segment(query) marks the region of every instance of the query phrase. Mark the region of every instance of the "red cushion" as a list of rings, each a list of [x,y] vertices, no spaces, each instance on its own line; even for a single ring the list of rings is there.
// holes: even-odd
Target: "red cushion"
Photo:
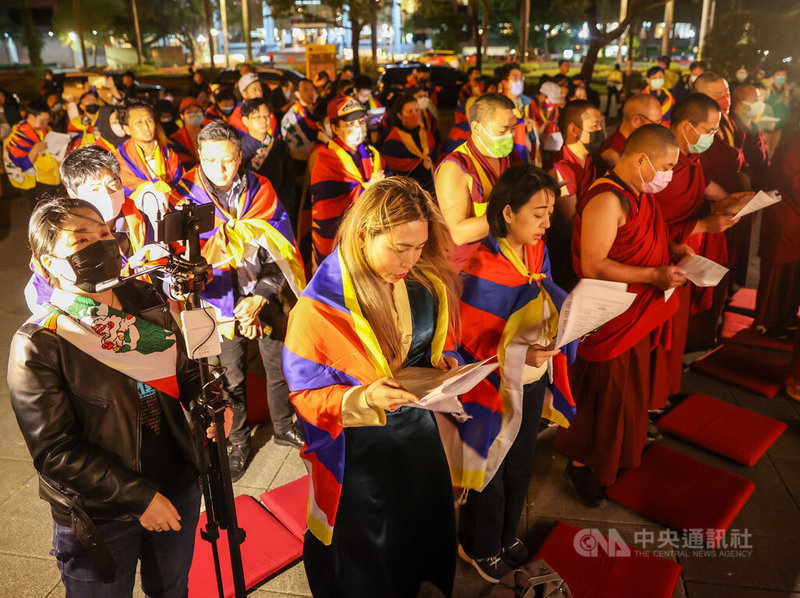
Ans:
[[[627,470],[617,478],[617,482],[606,491],[609,498],[643,515],[677,530],[694,534],[700,529],[706,543],[715,547],[756,487],[751,481],[690,457],[659,444],[655,444],[645,450],[640,468]]]
[[[729,304],[729,307],[736,308],[743,310],[755,311],[756,307],[756,302],[757,290],[749,288],[742,288],[733,295]]]
[[[675,408],[659,419],[657,425],[661,431],[731,459],[739,463],[750,466],[754,465],[787,427],[783,422],[702,394],[697,393],[688,397]]]
[[[789,352],[793,351],[793,339],[777,339],[771,338],[759,333],[751,328],[747,328],[736,333],[730,338],[730,342],[745,346]]]
[[[749,316],[727,311],[723,313],[723,319],[720,334],[723,339],[729,339],[733,337],[738,333],[747,329],[751,328],[754,322],[754,318]]]
[[[574,525],[559,521],[534,557],[544,559],[565,581],[573,596],[583,598],[672,598],[682,567],[674,562],[637,549],[631,549],[623,543],[611,541],[595,530],[584,530]]]
[[[264,377],[252,372],[248,372],[246,377],[247,399],[247,413],[248,421],[252,427],[270,418],[270,414],[267,400],[266,381]]]
[[[303,544],[287,530],[251,496],[244,495],[234,498],[239,526],[245,530],[247,536],[241,546],[244,575],[246,588],[250,589],[271,575],[279,571],[302,556]],[[200,537],[200,530],[206,526],[207,517],[204,511],[200,517],[196,534],[193,560],[189,576],[189,598],[218,598],[218,593],[211,544]],[[226,531],[221,531],[217,544],[219,550],[224,589],[226,598],[234,596],[234,591]]]
[[[760,395],[772,398],[783,388],[790,378],[790,368],[789,360],[735,344],[726,344],[716,349],[692,364],[691,370],[705,374],[736,385]]]
[[[304,476],[294,481],[263,493],[260,498],[272,514],[288,529],[298,538],[302,541],[306,528],[306,522],[309,482],[309,476]]]

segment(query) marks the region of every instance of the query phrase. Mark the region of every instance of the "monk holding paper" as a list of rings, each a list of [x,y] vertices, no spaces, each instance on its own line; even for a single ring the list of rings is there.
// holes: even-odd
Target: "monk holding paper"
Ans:
[[[667,228],[653,195],[667,186],[679,157],[679,144],[674,135],[662,125],[644,125],[630,135],[618,165],[589,188],[578,204],[572,248],[576,273],[581,277],[628,283],[628,291],[639,295],[628,310],[582,340],[570,375],[578,412],[570,428],[557,432],[555,449],[570,458],[567,473],[581,499],[590,507],[605,505],[604,487],[614,484],[619,468],[639,467],[646,439],[648,410],[653,392],[664,393],[666,389],[653,388],[658,375],[652,364],[665,362],[654,358],[670,348],[672,318],[678,309],[679,295],[664,293],[685,283],[684,271],[670,263],[693,253],[687,246],[670,245]]]

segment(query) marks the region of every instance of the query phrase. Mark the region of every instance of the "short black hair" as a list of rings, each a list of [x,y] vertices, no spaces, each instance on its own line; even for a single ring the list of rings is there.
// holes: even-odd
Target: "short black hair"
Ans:
[[[659,62],[664,62],[668,67],[671,62],[671,58],[670,57],[666,55],[663,55],[659,57]]]
[[[570,61],[566,59],[561,59],[558,61],[558,65],[559,67],[565,63],[570,64]]]
[[[513,70],[521,70],[519,63],[514,62],[510,62],[503,65],[499,67],[495,70],[495,76],[501,81],[506,80],[510,75]]]
[[[489,196],[486,214],[491,233],[497,238],[506,237],[508,233],[507,225],[503,216],[503,211],[508,204],[515,214],[536,194],[542,191],[552,193],[555,198],[559,196],[560,190],[558,183],[542,169],[529,163],[518,163],[505,170],[494,186]]]
[[[118,111],[119,124],[125,126],[129,125],[129,116],[131,111],[137,109],[144,109],[148,111],[151,116],[155,118],[155,112],[152,104],[144,99],[138,98],[130,98],[125,103],[121,110]]]
[[[646,77],[651,77],[659,73],[663,73],[664,72],[662,68],[658,66],[654,66],[649,68],[646,72]]]
[[[50,110],[46,103],[40,100],[36,100],[30,102],[26,107],[26,115],[30,115],[35,116],[42,114],[49,114]]]
[[[372,79],[368,76],[364,75],[360,75],[354,78],[353,83],[353,90],[370,89],[371,91],[373,84]]]
[[[711,111],[720,112],[720,108],[716,101],[704,94],[694,92],[683,98],[674,106],[670,120],[670,125],[673,129],[681,123],[687,120],[693,125],[696,125],[707,120],[708,116]]]
[[[85,97],[89,96],[97,98],[97,97],[93,92],[89,91],[87,91],[80,95],[79,99],[78,100],[77,105],[81,105],[80,104]],[[52,94],[47,94],[50,95]]]
[[[220,120],[215,120],[203,127],[197,137],[197,144],[198,150],[201,150],[203,142],[210,141],[228,141],[232,143],[236,149],[237,153],[241,153],[242,146],[241,137],[238,131],[232,126]]]
[[[120,177],[120,165],[114,154],[98,146],[90,145],[78,149],[68,154],[60,165],[60,173],[63,184],[67,191],[77,194],[77,188],[89,180],[100,178],[101,170],[105,168],[111,171],[116,177]]]
[[[567,128],[569,124],[581,124],[581,115],[587,110],[597,108],[589,100],[577,99],[570,101],[560,110],[558,120],[558,126],[563,135],[566,135]]]
[[[393,105],[393,110],[396,115],[399,115],[402,111],[405,105],[412,102],[416,102],[416,99],[412,93],[407,92],[398,96]]]
[[[707,71],[707,66],[705,61],[701,60],[697,60],[692,62],[689,67],[690,71],[695,69],[696,68],[702,68]]]
[[[477,71],[479,72],[482,70],[478,67],[476,66],[472,66],[468,68],[466,72],[467,76],[470,76],[473,72]]]
[[[569,85],[570,80],[567,76],[567,75],[559,73],[559,74],[554,75],[552,79],[551,80],[561,87],[562,84]]]
[[[285,73],[281,76],[280,80],[280,84],[281,86],[285,86],[288,84],[293,82],[293,77],[289,73]]]
[[[481,95],[476,98],[469,110],[469,122],[477,121],[482,122],[486,119],[491,119],[498,109],[514,110],[516,108],[513,101],[506,96],[496,92],[489,92]]]
[[[256,98],[252,99],[248,99],[243,101],[241,107],[241,115],[244,117],[249,117],[253,113],[257,111],[262,105],[267,106],[268,110],[270,108],[268,103],[266,99],[262,98]]]
[[[123,78],[128,76],[132,78],[135,78],[135,76],[133,72],[129,70],[127,71],[125,71],[122,75]]]
[[[214,97],[215,105],[223,101],[231,100],[236,102],[236,97],[232,89],[228,87],[223,87],[214,92]]]

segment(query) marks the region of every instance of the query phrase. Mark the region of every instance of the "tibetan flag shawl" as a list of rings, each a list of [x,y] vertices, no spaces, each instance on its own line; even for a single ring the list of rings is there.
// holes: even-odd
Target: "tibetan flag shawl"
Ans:
[[[500,367],[461,398],[467,413],[473,418],[456,426],[464,447],[462,487],[484,488],[496,471],[517,435],[521,421],[526,352],[528,345],[554,339],[558,328],[558,312],[567,294],[550,280],[550,265],[545,244],[526,245],[527,267],[505,240],[489,235],[475,250],[462,270],[463,290],[460,306],[463,332],[459,352],[467,362],[477,362],[497,354]],[[577,341],[566,346],[552,361],[545,374],[549,379],[542,416],[567,428],[576,413],[567,375],[567,364],[574,359]]]
[[[306,441],[300,456],[305,460],[310,476],[307,523],[309,530],[323,543],[330,544],[341,493],[345,459],[345,439],[341,422],[341,405],[344,394],[353,387],[367,385],[382,377],[392,375],[374,332],[362,313],[349,272],[337,248],[322,263],[290,314],[287,335],[284,347],[282,369],[290,390],[290,396]],[[448,329],[447,295],[444,286],[437,277],[423,272],[430,283],[437,298],[438,312],[431,350],[431,364],[437,364],[444,353],[456,357]]]

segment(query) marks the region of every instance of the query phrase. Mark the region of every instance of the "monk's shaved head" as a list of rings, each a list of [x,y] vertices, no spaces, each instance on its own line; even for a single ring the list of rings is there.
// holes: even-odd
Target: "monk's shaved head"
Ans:
[[[742,102],[755,102],[758,98],[758,91],[756,87],[752,85],[738,85],[733,91],[732,97],[734,106]]]
[[[674,108],[671,117],[670,126],[673,132],[677,131],[679,126],[687,120],[694,125],[712,120],[720,111],[718,104],[708,96],[702,93],[692,93],[679,101]]]
[[[588,111],[597,110],[593,104],[587,100],[572,100],[563,107],[560,112],[558,122],[559,129],[562,133],[567,131],[568,125],[573,124],[583,129],[583,115]]]
[[[635,156],[641,153],[645,153],[652,158],[663,155],[667,153],[675,153],[675,150],[679,150],[679,144],[677,139],[671,131],[662,125],[645,125],[635,130],[626,140],[622,157],[623,159]]]
[[[632,124],[637,116],[653,123],[657,123],[661,121],[662,115],[661,105],[657,99],[650,94],[638,93],[630,97],[625,103],[623,107],[623,119]]]
[[[693,85],[693,91],[710,95],[709,91],[722,82],[727,83],[721,75],[711,72],[705,72],[696,79]]]

